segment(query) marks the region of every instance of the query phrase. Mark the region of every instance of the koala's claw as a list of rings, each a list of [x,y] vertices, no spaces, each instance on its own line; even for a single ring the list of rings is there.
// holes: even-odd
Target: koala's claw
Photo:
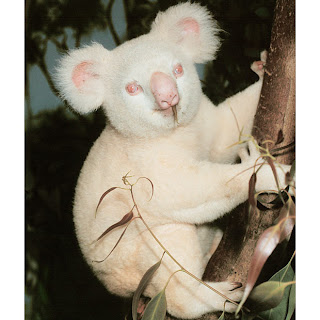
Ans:
[[[248,147],[249,148],[245,147],[239,150],[238,154],[240,158],[242,163],[250,163],[254,164],[255,162],[260,156],[261,155],[257,147],[257,143],[253,142],[254,141],[249,141],[248,143]]]
[[[240,282],[232,282],[231,284],[235,286],[234,288],[229,290],[230,291],[232,291],[242,287],[242,283]]]
[[[240,301],[243,295],[243,291],[244,291],[240,282],[222,282],[218,284],[216,283],[214,287],[229,298],[236,302]],[[225,301],[222,297],[218,298],[218,299],[221,305],[217,308],[219,309],[231,313],[235,312],[237,308],[237,305],[227,301],[226,305],[225,303],[224,305]]]

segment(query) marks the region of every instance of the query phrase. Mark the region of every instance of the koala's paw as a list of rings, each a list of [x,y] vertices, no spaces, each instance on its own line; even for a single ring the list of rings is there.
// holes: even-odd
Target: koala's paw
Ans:
[[[217,283],[212,283],[212,287],[219,291],[219,292],[223,294],[233,301],[238,302],[240,301],[243,295],[244,290],[241,283],[239,282],[219,282]],[[216,306],[217,310],[225,311],[230,313],[234,313],[238,306],[230,302],[225,303],[225,298],[224,298],[220,296],[216,300],[217,305]]]
[[[255,72],[259,77],[259,78],[263,78],[264,73],[264,69],[267,59],[267,52],[266,50],[262,52],[261,51],[260,58],[262,60],[258,61],[254,61],[251,66],[251,70]]]
[[[241,163],[246,163],[249,165],[253,165],[260,156],[261,155],[255,143],[251,141],[248,142],[248,147],[249,148],[245,147],[239,150],[239,153],[238,153],[241,160]]]

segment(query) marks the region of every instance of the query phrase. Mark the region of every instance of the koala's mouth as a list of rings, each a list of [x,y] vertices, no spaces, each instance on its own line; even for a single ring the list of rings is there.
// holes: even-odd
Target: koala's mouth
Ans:
[[[174,121],[174,122],[178,124],[178,116],[177,105],[173,105],[165,109],[160,109],[158,108],[154,110],[158,112],[159,112],[165,117],[173,117]]]

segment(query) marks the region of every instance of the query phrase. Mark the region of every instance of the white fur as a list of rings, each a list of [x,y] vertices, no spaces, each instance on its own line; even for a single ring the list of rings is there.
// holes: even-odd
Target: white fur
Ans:
[[[61,60],[59,65],[56,69],[56,73],[54,74],[54,78],[62,98],[68,101],[72,107],[80,113],[87,113],[99,108],[103,102],[105,89],[103,79],[105,70],[101,70],[101,65],[108,65],[108,51],[101,45],[96,43],[91,46],[85,47],[79,50],[75,50],[71,51]],[[70,79],[73,71],[76,66],[82,62],[92,62],[92,72],[96,74],[96,77],[91,78],[81,90],[77,89],[74,84]]]
[[[209,229],[202,224],[211,222],[247,199],[248,183],[252,170],[245,170],[253,166],[259,154],[251,143],[249,155],[238,147],[226,148],[238,140],[239,134],[235,116],[244,133],[250,133],[261,89],[262,79],[245,90],[228,99],[216,107],[204,96],[193,63],[213,57],[218,46],[218,40],[213,36],[216,32],[215,23],[205,8],[195,4],[185,3],[169,9],[158,15],[150,33],[127,42],[110,52],[98,44],[72,52],[61,61],[57,77],[62,96],[79,112],[88,112],[102,105],[111,123],[102,133],[92,148],[82,168],[76,190],[74,209],[74,221],[80,246],[86,260],[102,283],[113,293],[124,296],[132,295],[146,270],[160,259],[162,250],[139,220],[134,220],[116,249],[104,263],[91,262],[105,258],[118,240],[123,228],[115,229],[99,242],[92,244],[107,228],[121,219],[133,206],[129,191],[117,189],[108,195],[101,204],[96,219],[95,210],[102,193],[114,186],[123,187],[122,178],[130,170],[132,184],[139,177],[148,177],[154,183],[154,197],[149,201],[151,187],[147,180],[141,180],[134,187],[135,199],[146,221],[163,244],[185,268],[201,278],[212,247],[213,236],[202,237]],[[181,272],[172,278],[166,290],[169,312],[176,317],[189,318],[198,317],[205,313],[224,309],[224,299]],[[172,116],[166,116],[155,109],[155,99],[150,89],[150,77],[155,72],[161,72],[171,76],[176,83],[180,98],[177,108],[179,125],[175,123]],[[166,255],[161,266],[143,293],[150,298],[162,290],[169,277],[179,267]],[[77,89],[72,80],[73,69],[84,61],[89,61],[93,76]],[[265,165],[258,173],[257,191],[276,188],[271,169]],[[233,300],[240,300],[242,290],[229,291],[235,286],[225,282],[210,284]],[[174,28],[187,18],[192,18],[200,27],[200,33],[189,34]],[[143,88],[143,92],[135,96],[130,96],[124,87],[134,80]],[[184,75],[175,79],[171,69],[179,62],[184,68]],[[278,172],[281,186],[284,186],[284,173],[279,167]],[[227,311],[234,311],[234,306],[230,303],[226,305]],[[239,153],[241,157],[241,163],[233,164]]]
[[[219,39],[217,36],[218,31],[219,31],[217,23],[212,17],[209,11],[197,4],[186,3],[181,6],[173,6],[166,11],[158,14],[152,25],[152,29],[151,33],[156,37],[160,37],[161,41],[169,41],[180,46],[185,48],[187,53],[194,62],[201,63],[214,59],[216,52],[220,45]],[[182,35],[182,26],[176,21],[182,21],[189,18],[190,16],[198,22],[201,31],[199,37],[192,34]]]

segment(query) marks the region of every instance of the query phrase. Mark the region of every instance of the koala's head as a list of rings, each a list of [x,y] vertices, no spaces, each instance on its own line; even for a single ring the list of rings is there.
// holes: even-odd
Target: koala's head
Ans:
[[[185,3],[170,8],[166,11],[158,14],[152,25],[150,33],[126,42],[110,52],[101,45],[96,44],[69,52],[66,56],[62,58],[56,72],[56,82],[63,98],[67,100],[74,109],[80,113],[86,113],[94,110],[102,106],[106,113],[111,124],[119,131],[126,135],[147,136],[155,136],[167,133],[178,125],[185,125],[193,118],[198,109],[201,97],[201,86],[194,64],[212,60],[220,44],[217,35],[218,29],[216,23],[206,9],[196,4]],[[177,123],[175,119],[175,111],[177,115]]]

